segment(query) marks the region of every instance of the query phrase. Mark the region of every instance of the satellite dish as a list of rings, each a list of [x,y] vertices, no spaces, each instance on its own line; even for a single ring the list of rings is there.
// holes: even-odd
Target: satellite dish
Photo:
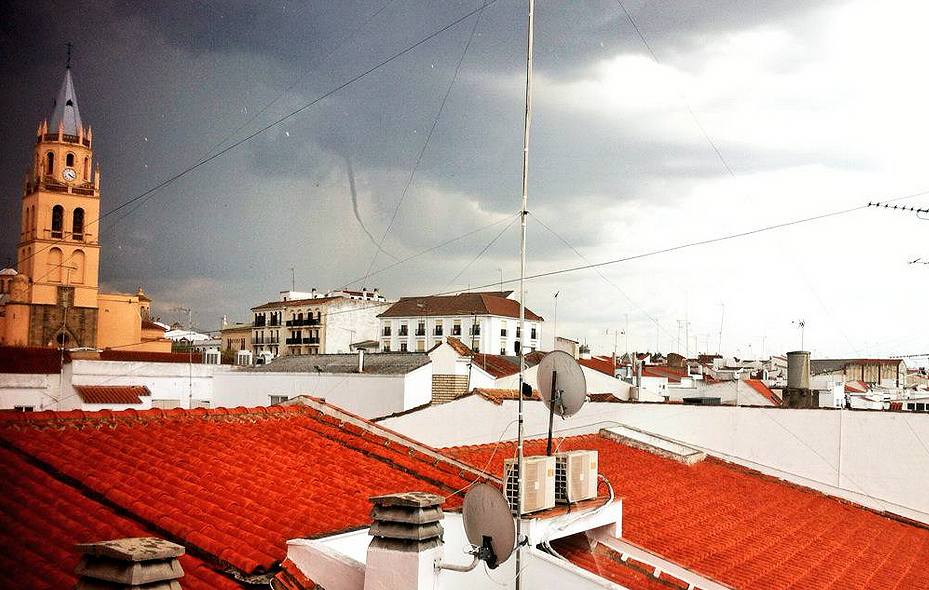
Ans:
[[[499,490],[487,484],[479,483],[470,488],[464,497],[463,508],[463,524],[469,542],[478,549],[477,558],[486,562],[491,569],[506,561],[514,551],[516,538],[515,523],[509,504]]]
[[[559,350],[547,353],[538,365],[537,376],[538,387],[544,402],[551,412],[565,418],[576,414],[586,402],[586,378],[580,366],[571,354]]]

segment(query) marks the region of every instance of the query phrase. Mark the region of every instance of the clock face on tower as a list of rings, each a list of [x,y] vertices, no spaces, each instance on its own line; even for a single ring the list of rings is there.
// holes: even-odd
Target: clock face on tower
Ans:
[[[75,180],[77,175],[75,170],[69,167],[65,167],[62,172],[62,176],[65,181],[70,182]]]

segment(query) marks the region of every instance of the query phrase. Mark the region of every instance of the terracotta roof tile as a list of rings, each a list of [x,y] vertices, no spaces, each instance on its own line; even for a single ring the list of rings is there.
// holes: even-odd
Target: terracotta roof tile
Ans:
[[[63,480],[78,483],[83,492],[103,499],[133,518],[187,546],[190,552],[209,557],[210,565],[225,564],[249,574],[271,571],[285,556],[287,539],[330,534],[370,523],[370,495],[416,490],[448,495],[472,481],[472,473],[453,460],[445,461],[402,442],[374,424],[326,414],[320,407],[289,406],[247,409],[38,412],[27,419],[0,414],[0,439]],[[37,536],[53,524],[37,521],[34,526]],[[460,496],[450,496],[445,508],[460,506]],[[17,509],[29,513],[33,505],[26,499]]]
[[[589,359],[578,359],[578,363],[586,367],[610,376],[614,377],[615,366],[611,357],[593,357]]]
[[[74,385],[74,388],[84,403],[113,404],[138,404],[142,402],[139,396],[149,396],[151,393],[146,386],[114,386],[92,385]]]
[[[514,318],[519,318],[519,302],[509,299],[501,293],[462,293],[457,295],[441,296],[404,297],[392,305],[377,317],[420,317],[443,316],[492,315]],[[542,321],[542,318],[527,308],[526,313],[526,319],[532,321]]]
[[[281,570],[274,578],[271,583],[272,590],[315,590],[319,588],[313,581],[306,577],[300,569],[290,559],[285,559],[281,565]]]
[[[272,301],[262,305],[251,308],[252,311],[258,311],[268,309],[274,309],[288,307],[307,305],[314,305],[325,304],[340,299],[347,301],[353,301],[347,297],[335,296],[329,297],[321,297],[297,300],[279,301]]]
[[[503,401],[512,400],[518,400],[518,391],[514,389],[477,388],[471,392],[500,406]],[[530,399],[534,401],[541,401],[541,397],[538,391],[533,390],[532,397],[523,399]]]
[[[561,450],[597,449],[600,469],[623,499],[623,537],[687,568],[734,587],[763,590],[789,588],[845,589],[850,588],[929,589],[929,530],[880,515],[856,505],[710,457],[691,467],[596,435],[565,438]],[[512,455],[514,443],[495,450],[492,444],[448,449],[444,452],[483,468],[491,457],[489,473],[501,473],[503,458]],[[545,440],[527,441],[526,454],[544,454]]]
[[[77,543],[140,536],[161,536],[159,533],[117,513],[109,507],[97,501],[32,464],[16,452],[0,447],[0,546],[5,548],[0,559],[0,587],[50,590],[76,587],[77,578],[73,572],[80,558],[73,546]],[[179,558],[185,574],[181,581],[185,590],[229,590],[242,588],[236,582],[212,570],[200,559],[187,554]]]
[[[689,376],[687,368],[671,367],[664,365],[644,365],[642,368],[642,375],[649,377],[666,377],[670,383],[671,382],[680,383],[682,379]]]
[[[33,347],[22,347],[2,346],[0,350],[0,373],[15,374],[60,374],[61,360],[61,351],[55,348]],[[68,364],[71,360],[69,353],[64,351],[64,361]]]
[[[661,578],[656,578],[652,575],[654,568],[630,558],[625,563],[619,554],[606,546],[599,544],[592,548],[583,533],[554,541],[552,545],[560,555],[577,566],[630,590],[669,590],[674,589],[687,590],[688,584],[663,573]]]
[[[519,372],[518,357],[508,357],[504,356],[479,353],[473,355],[472,365],[482,369],[496,379],[515,374]]]
[[[762,381],[757,379],[749,379],[745,381],[749,386],[761,395],[774,406],[780,406],[782,402],[780,398]]]

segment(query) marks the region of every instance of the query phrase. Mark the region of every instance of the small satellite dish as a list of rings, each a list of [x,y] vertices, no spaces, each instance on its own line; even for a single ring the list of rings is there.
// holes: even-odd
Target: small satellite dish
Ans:
[[[487,484],[481,483],[475,485],[466,493],[463,504],[463,524],[469,542],[478,549],[477,558],[486,562],[491,569],[506,561],[514,551],[516,538],[515,523],[509,504],[499,490]]]
[[[578,412],[586,401],[586,378],[579,364],[569,353],[560,350],[547,353],[538,365],[537,380],[542,399],[551,412],[563,418],[571,416]]]

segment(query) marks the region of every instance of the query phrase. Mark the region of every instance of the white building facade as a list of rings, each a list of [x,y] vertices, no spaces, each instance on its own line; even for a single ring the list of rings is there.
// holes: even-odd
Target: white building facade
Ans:
[[[524,339],[519,320],[519,303],[509,298],[510,292],[468,293],[450,296],[408,297],[400,300],[378,316],[380,320],[379,342],[381,351],[389,352],[425,352],[442,343],[447,335],[457,338],[478,353],[510,356],[518,355],[521,347],[525,345],[527,353],[537,350],[540,346],[543,319],[530,310],[526,310],[526,334]]]
[[[285,291],[281,293],[280,300],[271,302],[252,308],[253,318],[251,349],[255,359],[274,358],[287,355],[348,353],[353,343],[365,340],[373,340],[377,337],[378,327],[377,314],[384,310],[388,303],[376,292],[339,291],[322,294],[314,290],[310,292]]]

